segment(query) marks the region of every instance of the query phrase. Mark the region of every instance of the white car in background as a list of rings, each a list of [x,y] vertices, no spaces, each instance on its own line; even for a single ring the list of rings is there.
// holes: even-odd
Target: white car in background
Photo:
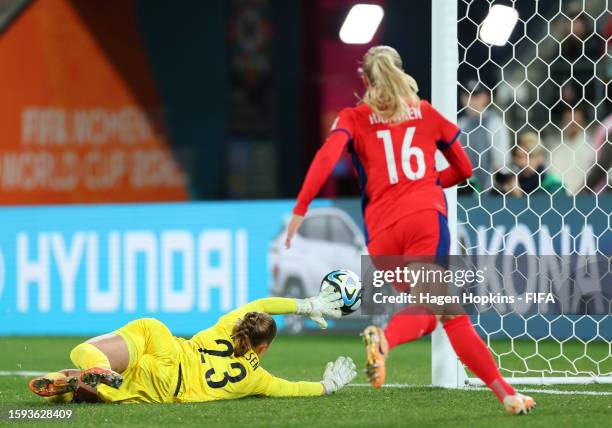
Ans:
[[[271,295],[276,296],[303,298],[317,294],[323,277],[334,269],[349,269],[359,274],[360,270],[360,256],[368,253],[363,233],[348,214],[338,208],[316,208],[309,210],[300,229],[294,238],[290,250],[285,250],[286,227],[288,219],[286,219],[281,230],[270,244],[268,262],[272,275]],[[304,318],[295,316],[285,316],[285,331],[291,334],[299,333],[303,328]]]

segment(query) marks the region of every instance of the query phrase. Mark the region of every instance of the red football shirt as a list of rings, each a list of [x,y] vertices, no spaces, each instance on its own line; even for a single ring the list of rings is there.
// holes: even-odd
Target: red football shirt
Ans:
[[[421,210],[434,209],[446,215],[446,203],[442,188],[454,185],[471,175],[471,165],[460,144],[454,144],[459,134],[458,127],[446,119],[426,101],[422,100],[417,106],[408,108],[402,121],[390,124],[374,113],[368,105],[364,104],[342,110],[334,124],[330,135],[313,161],[299,196],[294,212],[303,215],[308,205],[321,188],[346,145],[352,154],[355,168],[359,179],[366,230],[369,239],[404,216]],[[451,167],[439,173],[435,167],[435,154],[437,149],[441,149]]]

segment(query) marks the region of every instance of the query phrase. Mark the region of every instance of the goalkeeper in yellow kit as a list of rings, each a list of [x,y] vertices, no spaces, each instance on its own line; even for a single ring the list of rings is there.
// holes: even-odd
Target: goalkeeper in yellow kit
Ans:
[[[329,288],[309,299],[265,298],[251,302],[221,317],[215,325],[194,335],[190,340],[173,336],[166,326],[159,321],[151,318],[138,319],[109,334],[99,336],[77,346],[71,351],[70,358],[78,369],[69,369],[32,379],[28,385],[34,393],[57,401],[150,402],[201,402],[226,399],[235,399],[251,395],[282,397],[291,396],[314,396],[334,393],[350,382],[356,375],[354,362],[348,357],[340,357],[334,362],[328,363],[321,382],[293,382],[273,376],[261,366],[260,359],[270,346],[276,334],[276,323],[270,315],[295,314],[308,316],[325,329],[326,323],[323,317],[340,317],[341,298],[338,293]]]

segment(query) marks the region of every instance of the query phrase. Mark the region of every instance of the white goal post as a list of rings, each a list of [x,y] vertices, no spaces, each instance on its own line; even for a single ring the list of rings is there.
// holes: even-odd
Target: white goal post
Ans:
[[[456,122],[457,118],[457,76],[458,60],[457,37],[457,1],[439,0],[432,0],[432,45],[431,68],[431,101],[433,106],[451,121]],[[465,370],[456,355],[441,325],[438,325],[431,336],[432,356],[432,384],[436,386],[455,388],[465,385],[468,378]],[[451,254],[457,254],[457,188],[453,187],[445,190],[448,208],[448,221],[451,237]],[[436,159],[436,165],[438,169],[444,168],[448,164],[438,151]]]
[[[524,323],[523,336],[505,330],[503,322],[496,331],[488,330],[481,325],[481,316],[477,314],[475,324],[489,347],[503,375],[513,384],[567,384],[612,383],[612,345],[609,334],[610,321],[610,315],[570,317],[562,315],[570,326],[570,336],[560,341],[552,335],[543,339],[534,339],[535,345],[531,354],[521,354],[520,349],[530,337],[528,318],[516,317]],[[470,46],[463,47],[464,56],[459,57],[458,22],[468,17],[458,17],[460,3],[469,11],[469,0],[432,0],[432,35],[431,96],[433,106],[451,121],[457,121],[458,88],[464,88],[465,82],[458,82],[458,69],[468,61],[465,52]],[[510,103],[526,108],[525,121],[529,120],[529,106],[545,103],[540,98],[540,90],[546,81],[532,81],[532,76],[538,74],[529,67],[537,67],[536,62],[551,63],[561,59],[561,48],[545,57],[546,39],[555,28],[565,25],[562,21],[566,20],[572,25],[572,17],[566,9],[572,5],[579,9],[578,13],[585,13],[597,27],[607,5],[601,15],[586,10],[583,2],[557,0],[549,14],[538,14],[537,19],[543,23],[542,31],[547,33],[534,42],[533,61],[511,61],[501,68],[500,85],[490,90],[491,96],[496,91],[500,99],[511,97]],[[441,387],[456,388],[483,384],[479,379],[469,377],[453,350],[443,329],[439,325],[431,336],[432,356],[432,385]],[[448,219],[451,236],[451,254],[460,254],[462,250],[458,234],[458,205],[457,188],[445,190],[449,208]],[[531,126],[539,140],[551,129],[557,126],[548,115],[547,122],[532,126],[528,122],[524,128],[516,127],[509,132],[510,147],[515,147],[519,133]],[[582,322],[584,317],[588,318],[594,330],[587,339],[576,333],[576,325]],[[523,80],[505,81],[516,62],[525,64]],[[519,16],[519,23],[524,33],[523,39],[527,38],[527,26],[536,26],[535,20],[528,16]],[[494,103],[498,100],[492,96],[491,103],[499,112],[505,125],[509,119],[506,114],[511,110]],[[539,340],[549,340],[554,348],[558,344],[558,354],[543,352]],[[604,122],[596,104],[590,123],[595,128]],[[500,341],[495,341],[500,330],[505,336],[503,349],[498,349]],[[510,357],[521,363],[520,367],[505,365]],[[438,152],[437,164],[439,168],[445,167],[445,161]],[[568,344],[577,345],[575,354],[567,353]],[[597,342],[597,353],[591,355],[590,345]],[[479,70],[476,74],[477,84],[482,84]],[[482,0],[490,6],[497,2],[492,0]],[[553,321],[544,320],[550,324],[546,327],[551,331]],[[514,44],[513,51],[515,56],[519,48]],[[509,87],[510,91],[503,92],[502,86]],[[588,369],[581,365],[585,360],[588,364]],[[589,83],[596,79],[594,66],[593,77]],[[575,208],[577,201],[575,196],[572,200]],[[480,43],[474,35],[474,43]],[[580,96],[585,97],[586,89]],[[503,194],[500,198],[511,197]],[[564,138],[561,129],[560,138]],[[573,76],[580,83],[580,78]]]

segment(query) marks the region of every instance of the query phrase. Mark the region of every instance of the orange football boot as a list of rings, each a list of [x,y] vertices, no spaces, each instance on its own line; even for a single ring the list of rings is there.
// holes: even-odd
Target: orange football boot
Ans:
[[[72,376],[68,377],[67,376],[59,377],[51,377],[47,375],[45,376],[37,377],[31,380],[28,385],[31,391],[40,396],[45,397],[50,397],[76,391],[78,387],[78,379]]]
[[[118,388],[122,385],[123,381],[122,375],[110,369],[102,368],[90,368],[81,372],[80,381],[92,387],[96,387],[100,384],[108,385],[114,388]]]
[[[388,351],[388,344],[383,331],[380,327],[372,325],[366,328],[362,333],[363,340],[366,346],[367,359],[366,364],[366,372],[372,386],[377,389],[381,387],[385,382],[385,377],[386,373],[385,362]]]
[[[523,415],[528,413],[536,407],[536,403],[533,398],[519,393],[514,394],[516,395],[509,395],[504,398],[503,403],[505,409],[507,413],[515,415]]]

